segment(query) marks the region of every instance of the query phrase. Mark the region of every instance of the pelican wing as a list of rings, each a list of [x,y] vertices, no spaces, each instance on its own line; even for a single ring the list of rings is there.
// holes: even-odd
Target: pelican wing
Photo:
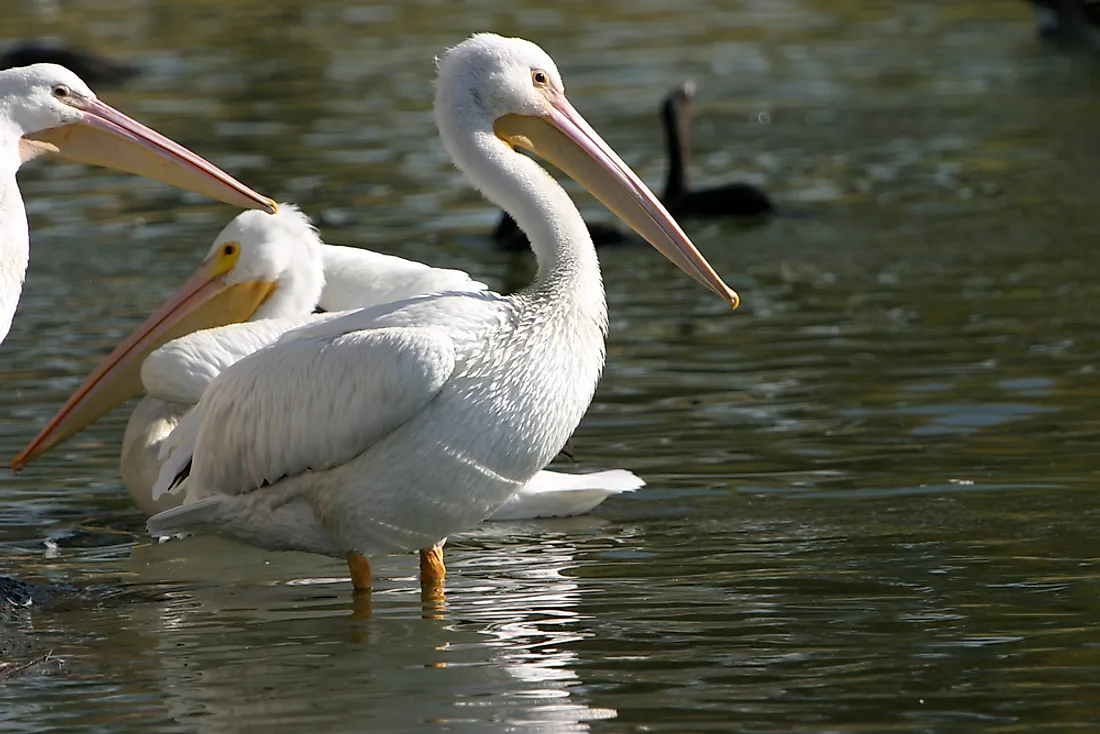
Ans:
[[[466,292],[487,290],[487,285],[473,279],[465,271],[432,267],[418,262],[357,248],[325,244],[321,249],[326,282],[318,304],[324,311],[340,311],[361,308],[405,299],[419,295],[442,292]]]
[[[340,313],[401,301],[418,296],[442,292],[487,292],[487,286],[460,270],[435,268],[421,263],[357,248],[324,244],[321,249],[326,281],[318,306],[328,313],[290,318],[269,319],[202,330],[171,341],[152,353],[143,364],[141,376],[146,392],[166,401],[188,404],[197,403],[207,386],[225,368],[261,348],[273,343],[285,333],[301,326],[328,321]]]
[[[171,451],[152,494],[156,499],[171,488],[190,465],[188,484],[196,481],[201,495],[212,493],[241,494],[301,473],[328,469],[351,460],[423,410],[449,379],[455,364],[455,346],[445,330],[435,327],[383,327],[328,336],[307,335],[284,339],[236,362],[213,381],[194,410],[186,416],[166,442],[165,451]]]
[[[234,324],[198,331],[170,341],[151,353],[142,364],[141,379],[146,391],[151,396],[170,402],[193,405],[199,401],[207,387],[225,369],[243,358],[276,341],[285,333],[313,321],[316,317],[305,316],[296,318],[272,319]]]

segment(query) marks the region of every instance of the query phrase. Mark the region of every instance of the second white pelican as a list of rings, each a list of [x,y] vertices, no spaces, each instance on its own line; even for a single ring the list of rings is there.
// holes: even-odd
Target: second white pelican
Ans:
[[[275,211],[275,204],[185,148],[101,102],[87,85],[70,71],[51,63],[0,71],[0,343],[6,337],[19,300],[29,257],[29,233],[26,213],[15,176],[22,164],[44,153],[53,152],[77,161],[123,170],[191,190],[237,206]]]
[[[271,550],[299,550],[346,558],[355,588],[370,588],[370,555],[421,549],[421,583],[437,587],[444,577],[441,543],[447,535],[472,527],[504,503],[556,455],[577,426],[591,400],[603,365],[607,314],[599,264],[584,222],[568,195],[538,163],[514,150],[520,146],[551,161],[587,189],[675,264],[734,307],[738,296],[722,281],[651,192],[570,105],[552,58],[529,41],[482,33],[449,50],[439,62],[434,114],[443,142],[458,167],[490,199],[510,213],[529,236],[539,264],[534,284],[506,297],[486,291],[427,295],[331,318],[295,330],[222,371],[168,439],[173,450],[153,492],[186,491],[184,504],[149,519],[153,535],[211,531]]]
[[[221,231],[195,273],[167,303],[139,327],[94,370],[31,443],[11,463],[16,472],[140,391],[143,381],[148,390],[129,418],[119,459],[123,483],[136,505],[149,516],[181,504],[180,494],[166,494],[154,501],[151,493],[161,467],[160,447],[220,370],[309,319],[318,305],[329,311],[349,310],[441,291],[479,291],[488,288],[462,271],[432,267],[390,255],[323,243],[307,217],[293,205],[283,203],[275,215],[252,211],[240,214]],[[591,510],[608,496],[642,487],[645,483],[629,471],[617,470],[572,474],[542,470],[489,519],[513,520],[579,515]],[[158,349],[176,336],[202,328],[206,329],[190,338],[179,338]],[[229,328],[213,328],[238,321],[249,322]]]

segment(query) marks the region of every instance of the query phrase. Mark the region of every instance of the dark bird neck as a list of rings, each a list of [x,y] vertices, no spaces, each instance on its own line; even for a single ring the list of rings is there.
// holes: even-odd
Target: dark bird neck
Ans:
[[[662,199],[666,203],[680,199],[686,195],[690,189],[688,168],[690,164],[689,131],[685,111],[673,96],[665,100],[662,109],[662,117],[666,139],[668,159],[668,167],[666,181]]]

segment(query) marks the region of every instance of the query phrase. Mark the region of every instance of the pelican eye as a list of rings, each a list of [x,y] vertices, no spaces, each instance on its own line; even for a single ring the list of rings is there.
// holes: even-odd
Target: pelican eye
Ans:
[[[544,70],[536,69],[532,71],[532,81],[535,86],[549,86],[549,76]]]
[[[210,254],[210,272],[211,276],[215,277],[223,275],[231,271],[236,268],[239,262],[241,251],[240,242],[235,240],[225,242]]]
[[[71,96],[71,90],[67,85],[61,84],[53,86],[52,93],[55,98],[62,99]]]

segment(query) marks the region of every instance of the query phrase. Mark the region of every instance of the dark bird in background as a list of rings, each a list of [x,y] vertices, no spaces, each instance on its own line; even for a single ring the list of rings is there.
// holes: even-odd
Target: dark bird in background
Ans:
[[[25,66],[40,63],[54,63],[67,68],[93,87],[121,83],[137,75],[138,69],[131,65],[74,49],[44,45],[32,42],[24,42],[11,47],[0,55],[0,70]]]
[[[1096,0],[1031,0],[1035,8],[1039,33],[1042,38],[1062,46],[1083,46],[1100,52],[1100,2]]]
[[[693,189],[690,182],[690,134],[694,85],[689,80],[667,96],[662,104],[662,119],[666,137],[669,165],[662,202],[675,218],[755,217],[772,213],[774,208],[766,193],[751,184],[737,182],[703,189]]]
[[[668,171],[661,201],[675,218],[710,218],[729,217],[736,218],[757,217],[774,212],[774,207],[764,192],[757,187],[744,183],[734,183],[698,190],[692,190],[688,170],[690,166],[690,133],[694,84],[688,81],[673,90],[662,102],[661,118],[665,134],[668,160]],[[510,215],[504,212],[491,237],[502,249],[518,251],[527,249],[529,245],[527,238]],[[589,230],[596,247],[640,242],[636,236],[602,224],[589,224]]]
[[[529,241],[513,218],[504,211],[501,218],[491,236],[501,249],[512,251],[523,251],[529,249]],[[639,238],[632,234],[621,231],[612,226],[596,223],[587,223],[593,243],[596,247],[625,244],[633,242],[641,242]]]

